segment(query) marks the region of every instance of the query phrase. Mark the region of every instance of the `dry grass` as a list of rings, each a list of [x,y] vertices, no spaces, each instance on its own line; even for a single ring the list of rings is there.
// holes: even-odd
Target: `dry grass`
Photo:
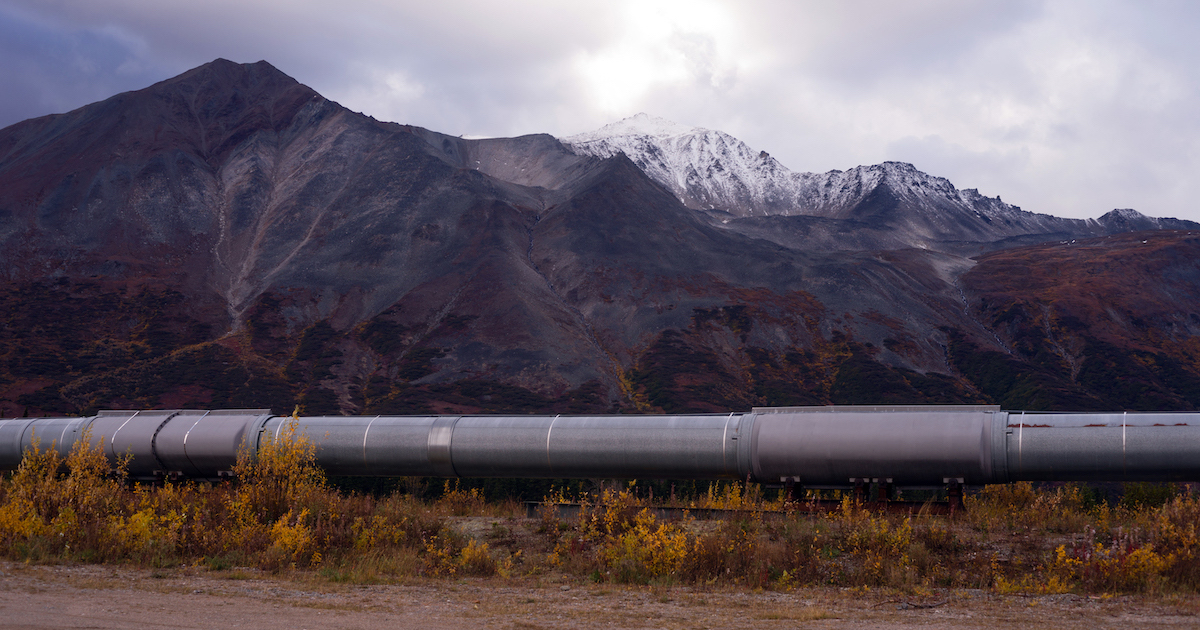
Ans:
[[[819,607],[809,606],[788,607],[778,606],[767,610],[763,610],[754,614],[753,618],[768,620],[782,620],[806,622],[827,619],[838,619],[837,615]]]
[[[255,459],[243,458],[230,485],[170,484],[157,487],[126,485],[120,464],[115,468],[85,439],[64,459],[52,448],[31,450],[18,470],[0,480],[0,556],[30,562],[118,563],[149,568],[186,565],[230,580],[251,579],[255,572],[298,572],[329,583],[367,584],[470,577],[529,578],[552,588],[562,580],[650,585],[653,589],[688,583],[698,594],[717,587],[781,590],[820,585],[891,589],[912,594],[928,588],[986,588],[1002,593],[1191,593],[1200,590],[1200,497],[1170,488],[1134,487],[1133,497],[1114,506],[1093,500],[1077,485],[1041,491],[1028,484],[989,487],[967,499],[967,512],[956,517],[885,514],[845,499],[839,508],[821,515],[788,512],[787,503],[765,500],[755,487],[727,485],[709,492],[690,507],[731,509],[730,516],[710,521],[662,520],[650,509],[655,506],[626,487],[583,496],[578,518],[523,519],[516,503],[488,503],[478,493],[447,484],[442,498],[426,502],[401,493],[382,498],[342,494],[331,488],[313,461],[313,446],[293,428],[279,442],[265,444]],[[758,612],[789,620],[820,619],[821,609],[779,609]]]

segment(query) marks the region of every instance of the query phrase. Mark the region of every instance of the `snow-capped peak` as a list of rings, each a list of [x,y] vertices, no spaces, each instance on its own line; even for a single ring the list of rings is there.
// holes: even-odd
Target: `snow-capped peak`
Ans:
[[[1105,214],[1101,219],[1115,220],[1119,219],[1124,220],[1138,220],[1148,218],[1143,214],[1133,209],[1125,208],[1117,208]]]
[[[608,159],[621,153],[690,208],[701,210],[721,210],[737,216],[804,215],[828,220],[847,220],[887,231],[895,245],[934,242],[985,242],[1030,234],[1111,232],[1164,227],[1169,220],[1150,219],[1132,210],[1116,210],[1097,220],[1079,221],[1026,212],[995,197],[986,197],[974,189],[957,189],[949,180],[924,173],[910,163],[890,162],[822,173],[793,173],[765,152],[758,151],[724,132],[688,126],[642,113],[592,131],[560,139],[576,154]]]
[[[591,142],[597,140],[628,136],[646,136],[658,138],[665,138],[706,131],[704,130],[687,126],[659,117],[649,115],[645,113],[639,113],[633,116],[606,125],[595,131],[582,133],[561,139],[564,143],[573,144]]]
[[[639,114],[594,131],[560,139],[577,154],[605,158],[623,153],[650,177],[672,191],[684,204],[697,209],[719,209],[742,215],[787,214],[791,205],[780,205],[780,200],[789,200],[794,196],[790,191],[790,172],[766,153],[753,150],[743,142],[723,132],[681,125],[662,118]],[[777,189],[781,181],[788,190]]]
[[[1005,215],[1020,211],[996,198],[983,197],[975,190],[958,190],[947,179],[931,176],[904,162],[888,162],[821,174],[792,172],[776,160],[723,132],[688,126],[641,113],[592,131],[560,139],[577,154],[608,158],[621,152],[653,179],[670,190],[685,204],[695,209],[720,209],[739,216],[793,214],[848,218],[869,192],[886,185],[893,193],[918,206],[949,204],[974,217]]]

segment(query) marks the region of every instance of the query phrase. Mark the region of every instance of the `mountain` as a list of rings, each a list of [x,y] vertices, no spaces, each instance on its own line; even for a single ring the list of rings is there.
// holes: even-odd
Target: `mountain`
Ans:
[[[169,80],[66,113],[33,119],[0,130],[0,413],[89,413],[102,408],[268,407],[280,412],[379,414],[495,412],[725,411],[759,405],[998,402],[1026,408],[1200,407],[1195,342],[1200,276],[1191,228],[1046,239],[1048,232],[976,230],[983,218],[953,222],[970,196],[902,164],[860,168],[839,186],[864,189],[814,215],[737,215],[687,204],[626,151],[595,155],[548,135],[474,140],[356,115],[263,62],[245,65],[219,59]],[[1130,211],[1116,211],[1094,224],[1116,232],[1164,225]],[[1024,226],[1057,230],[1055,222],[1012,210]],[[979,213],[1000,224],[1004,210],[997,200]],[[1113,389],[1110,376],[1136,385]]]
[[[576,153],[605,159],[623,153],[651,178],[672,192],[683,204],[696,209],[722,210],[738,216],[788,214],[797,209],[794,203],[800,190],[792,173],[764,152],[756,152],[739,140],[722,132],[689,127],[643,113],[605,126],[598,130],[560,139]]]
[[[958,190],[950,181],[921,172],[909,163],[892,162],[818,174],[792,172],[773,158],[720,131],[689,127],[643,113],[605,126],[601,129],[561,139],[577,154],[605,158],[622,153],[687,206],[699,210],[718,210],[739,218],[802,217],[794,220],[742,221],[741,229],[784,243],[800,238],[818,241],[824,249],[856,249],[913,247],[965,250],[986,248],[986,244],[1015,240],[1029,242],[1099,236],[1138,229],[1195,229],[1200,225],[1183,220],[1150,218],[1131,210],[1117,210],[1096,220],[1075,220],[1033,213],[980,194],[976,189]],[[847,232],[863,232],[864,241],[846,237]]]

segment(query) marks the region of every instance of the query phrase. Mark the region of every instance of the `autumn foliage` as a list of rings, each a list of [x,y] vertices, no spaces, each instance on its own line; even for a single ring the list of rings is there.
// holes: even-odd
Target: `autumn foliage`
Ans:
[[[340,492],[314,463],[314,445],[292,425],[276,440],[262,444],[255,458],[244,453],[231,484],[169,483],[155,486],[127,484],[120,461],[115,466],[85,439],[66,456],[40,445],[29,451],[19,469],[0,480],[0,556],[34,562],[123,563],[154,567],[188,565],[219,571],[308,571],[333,581],[366,582],[477,576],[517,579],[565,573],[583,580],[643,584],[722,584],[774,589],[819,585],[913,588],[942,587],[990,588],[1002,592],[1168,592],[1200,589],[1200,498],[1185,487],[1129,484],[1122,500],[1111,504],[1080,485],[1038,488],[1026,483],[988,487],[966,498],[967,510],[954,516],[933,515],[919,504],[907,513],[885,513],[844,496],[834,509],[814,514],[780,496],[764,496],[756,485],[723,484],[691,499],[652,500],[633,485],[605,486],[579,496],[549,496],[550,505],[571,502],[578,510],[569,517],[547,508],[539,518],[525,518],[516,502],[487,502],[479,491],[446,482],[437,498],[422,499],[404,491],[381,496]],[[668,504],[716,517],[665,518],[658,509]]]

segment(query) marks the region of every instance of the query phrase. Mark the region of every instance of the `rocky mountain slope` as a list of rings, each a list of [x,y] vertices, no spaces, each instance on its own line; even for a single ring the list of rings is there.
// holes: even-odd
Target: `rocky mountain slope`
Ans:
[[[1030,408],[1200,405],[1192,347],[1198,315],[1195,237],[1185,229],[1013,249],[1004,241],[969,241],[977,251],[994,250],[977,261],[964,256],[965,243],[937,236],[988,238],[1009,232],[969,233],[976,222],[925,232],[923,249],[899,225],[942,225],[952,187],[897,194],[889,182],[932,179],[898,165],[862,168],[856,180],[877,182],[850,211],[810,215],[737,216],[691,207],[624,153],[592,155],[545,135],[475,141],[376,120],[346,110],[268,65],[217,61],[161,83],[64,114],[34,119],[0,130],[0,319],[0,413],[83,413],[110,407],[261,407],[317,413],[720,411],[763,404],[995,402]],[[1150,397],[1106,386],[1098,360],[1113,374],[1136,374]],[[1154,220],[1121,210],[1104,229],[1143,229]],[[1068,260],[1027,283],[1020,270],[1052,254]],[[1005,238],[1042,238],[1048,232],[1023,232]]]

